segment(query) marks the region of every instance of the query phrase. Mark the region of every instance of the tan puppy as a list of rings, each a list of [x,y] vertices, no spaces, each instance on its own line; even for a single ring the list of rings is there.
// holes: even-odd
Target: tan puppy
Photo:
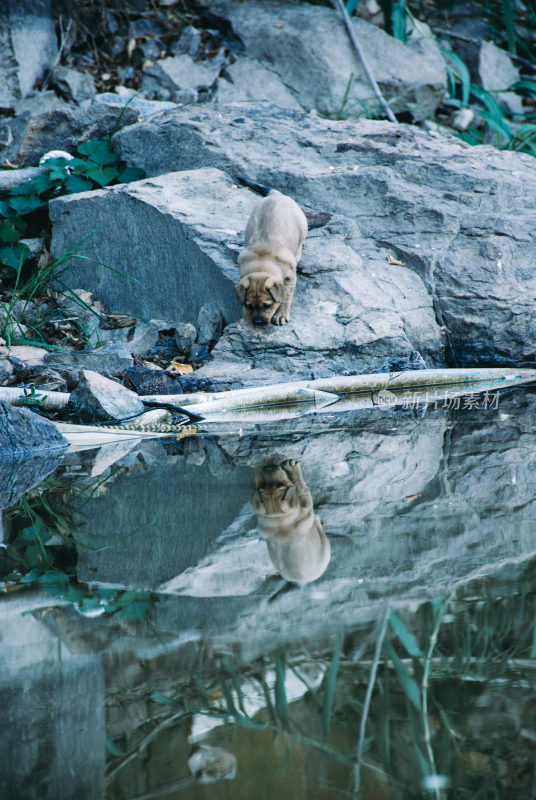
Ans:
[[[330,545],[319,518],[314,512],[312,496],[303,478],[300,466],[296,461],[287,461],[278,466],[269,466],[256,469],[255,473],[257,490],[253,493],[251,504],[257,515],[258,529],[266,540],[270,557],[279,573],[288,581],[303,584],[316,580],[326,569],[331,557]]]
[[[238,297],[243,307],[244,320],[252,325],[265,325],[270,322],[279,326],[290,320],[290,309],[296,283],[296,266],[300,258],[308,227],[306,217],[298,205],[289,197],[275,190],[257,204],[248,221],[245,236],[245,247],[238,259],[241,280],[236,287]]]

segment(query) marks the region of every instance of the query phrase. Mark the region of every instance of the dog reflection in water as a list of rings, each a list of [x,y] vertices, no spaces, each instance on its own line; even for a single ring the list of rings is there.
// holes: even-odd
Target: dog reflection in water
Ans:
[[[271,465],[257,468],[255,472],[256,488],[250,501],[257,515],[258,530],[266,540],[270,557],[279,574],[288,581],[299,584],[304,584],[314,581],[322,575],[329,562],[331,553],[329,541],[326,536],[319,518],[314,512],[312,496],[304,480],[300,466],[296,461],[289,460],[277,465]]]

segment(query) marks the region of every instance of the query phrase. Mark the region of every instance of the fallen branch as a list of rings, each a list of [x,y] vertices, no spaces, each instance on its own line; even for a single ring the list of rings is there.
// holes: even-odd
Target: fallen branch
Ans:
[[[350,38],[351,42],[359,57],[376,96],[380,103],[383,107],[390,121],[397,124],[398,122],[376,81],[366,58],[360,46],[354,31],[350,18],[342,0],[333,0],[335,7],[340,13]]]

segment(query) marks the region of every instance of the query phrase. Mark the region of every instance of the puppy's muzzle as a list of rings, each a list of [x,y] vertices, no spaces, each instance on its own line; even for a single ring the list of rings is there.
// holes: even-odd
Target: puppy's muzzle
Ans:
[[[251,321],[253,325],[258,326],[262,326],[267,324],[267,320],[263,318],[260,316],[252,315],[251,317]]]

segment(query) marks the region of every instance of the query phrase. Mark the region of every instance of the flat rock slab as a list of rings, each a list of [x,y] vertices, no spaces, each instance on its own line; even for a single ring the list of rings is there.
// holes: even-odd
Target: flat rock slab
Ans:
[[[451,366],[535,365],[536,337],[532,316],[536,300],[536,274],[532,266],[536,257],[536,161],[530,156],[485,146],[471,147],[457,139],[439,136],[408,126],[369,120],[355,122],[331,121],[265,104],[244,103],[224,108],[199,107],[194,115],[184,108],[162,116],[158,124],[149,122],[124,129],[114,138],[123,158],[144,167],[148,174],[211,165],[290,194],[304,208],[343,215],[359,232],[362,241],[405,263],[408,270],[421,276],[433,300],[434,315],[442,328]],[[372,267],[366,256],[365,269],[369,278]]]
[[[242,41],[247,55],[273,70],[306,110],[317,109],[320,113],[329,115],[341,113],[361,115],[364,109],[373,114],[380,108],[360,60],[352,46],[339,13],[331,8],[301,3],[281,3],[268,0],[240,2],[221,0],[210,4],[210,13],[229,22],[235,35]],[[380,28],[362,20],[353,19],[352,24],[359,42],[379,85],[395,111],[410,108],[415,120],[431,117],[443,98],[446,84],[445,66],[437,45],[431,41],[427,49],[413,48],[389,36]],[[256,94],[257,99],[273,97],[263,92]]]
[[[69,279],[75,286],[91,286],[95,296],[132,314],[154,315],[199,322],[198,313],[209,308],[212,314],[220,312],[227,324],[241,317],[234,287],[240,277],[236,262],[248,216],[260,197],[233,184],[222,171],[209,168],[166,175],[125,186],[58,199],[51,203],[51,217],[54,223],[53,253],[58,254],[90,231],[90,226],[103,225],[98,235],[84,242],[85,253],[133,275],[142,284],[118,280],[116,274],[84,261],[81,269],[76,261]],[[344,217],[334,217],[327,226],[312,230],[304,248],[291,324],[259,331],[243,323],[229,327],[198,376],[218,380],[223,376],[239,384],[254,385],[286,379],[320,377],[348,371],[358,372],[413,368],[443,363],[444,342],[433,312],[432,299],[419,275],[401,266],[388,266],[385,253],[361,237],[356,225]],[[121,224],[104,224],[111,219],[121,219]]]

